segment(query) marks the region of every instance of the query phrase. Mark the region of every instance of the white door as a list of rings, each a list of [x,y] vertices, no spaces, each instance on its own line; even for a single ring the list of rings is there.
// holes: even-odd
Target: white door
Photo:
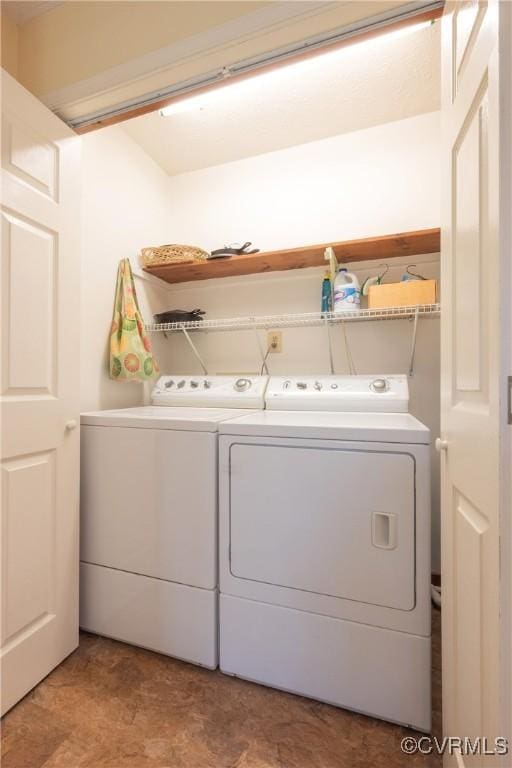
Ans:
[[[503,57],[512,42],[502,39],[510,3],[486,2],[457,2],[448,5],[443,21],[443,162],[444,171],[442,221],[442,441],[437,445],[444,453],[442,487],[443,668],[443,701],[444,735],[465,738],[487,737],[489,750],[500,733],[500,560],[500,491],[506,480],[502,445],[506,428],[506,360],[503,341],[510,300],[504,289],[508,258],[503,231],[506,200],[505,145],[511,141],[504,131],[510,85]],[[445,757],[446,765],[486,767],[498,763],[497,757],[463,755]]]
[[[79,384],[78,355],[80,138],[4,71],[2,73],[2,451],[1,459],[2,507],[2,626],[1,647],[2,669],[2,713],[9,709],[78,645],[78,523],[79,445]]]

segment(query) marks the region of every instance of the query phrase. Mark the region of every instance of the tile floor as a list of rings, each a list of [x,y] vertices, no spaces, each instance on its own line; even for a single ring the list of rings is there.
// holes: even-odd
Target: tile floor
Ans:
[[[441,761],[438,757],[406,756],[400,752],[400,740],[412,731],[330,706],[235,679],[150,652],[88,634],[82,634],[79,648],[4,717],[2,731],[2,768],[402,768],[441,766]],[[440,614],[434,609],[433,695],[434,733],[440,735]]]

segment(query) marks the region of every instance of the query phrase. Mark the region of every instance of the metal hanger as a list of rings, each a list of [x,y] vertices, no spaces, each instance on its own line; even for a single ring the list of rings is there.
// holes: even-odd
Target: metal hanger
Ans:
[[[406,273],[413,277],[414,277],[421,280],[426,280],[426,278],[425,277],[410,270],[414,267],[415,268],[418,266],[414,264],[411,265],[407,266],[406,271]]]
[[[378,276],[379,284],[381,283],[384,277],[389,270],[389,265],[386,263],[379,265],[380,268],[384,268],[384,271],[379,274]]]

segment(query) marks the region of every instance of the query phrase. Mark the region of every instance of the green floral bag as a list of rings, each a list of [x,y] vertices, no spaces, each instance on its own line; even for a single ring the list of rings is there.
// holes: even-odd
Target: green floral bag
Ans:
[[[151,346],[139,308],[129,259],[122,259],[119,264],[117,278],[115,300],[110,339],[110,353],[109,372],[112,379],[121,381],[136,380],[146,381],[155,378],[159,372],[159,367],[152,353]]]

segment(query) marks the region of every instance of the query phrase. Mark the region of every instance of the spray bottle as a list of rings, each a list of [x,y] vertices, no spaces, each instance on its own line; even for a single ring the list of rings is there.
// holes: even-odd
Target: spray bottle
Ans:
[[[322,284],[321,305],[321,310],[322,314],[332,312],[332,298],[331,279],[330,272],[326,270]]]

